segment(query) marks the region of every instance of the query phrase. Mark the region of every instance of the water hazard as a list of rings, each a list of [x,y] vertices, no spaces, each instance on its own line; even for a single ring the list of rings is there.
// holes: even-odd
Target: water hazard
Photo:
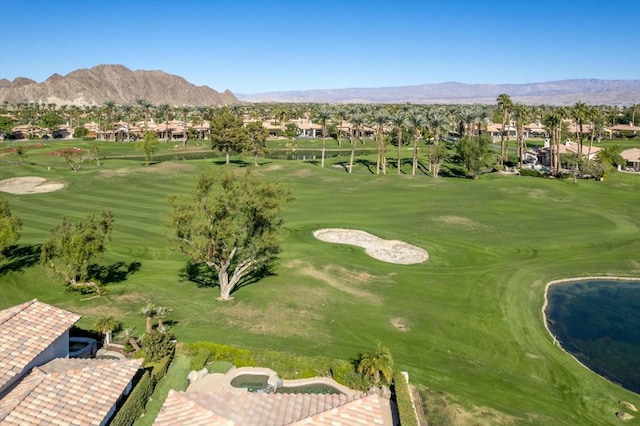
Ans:
[[[634,392],[640,393],[640,281],[591,280],[564,284],[551,285],[548,290],[548,303],[546,314],[549,328],[564,348],[593,371]]]

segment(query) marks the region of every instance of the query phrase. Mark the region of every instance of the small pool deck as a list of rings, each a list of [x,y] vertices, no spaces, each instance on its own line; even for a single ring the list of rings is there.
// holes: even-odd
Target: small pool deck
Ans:
[[[277,373],[270,369],[257,367],[241,367],[239,368],[233,368],[224,374],[220,373],[211,373],[191,383],[186,391],[187,393],[196,392],[205,393],[222,391],[237,394],[245,394],[250,391],[245,388],[238,388],[231,385],[231,381],[235,378],[241,375],[263,375],[268,377],[267,382],[270,388],[275,389],[281,387],[292,387],[315,384],[322,384],[330,386],[350,397],[358,397],[364,394],[359,391],[355,391],[338,383],[330,377],[318,377],[290,380],[283,380],[278,377]]]

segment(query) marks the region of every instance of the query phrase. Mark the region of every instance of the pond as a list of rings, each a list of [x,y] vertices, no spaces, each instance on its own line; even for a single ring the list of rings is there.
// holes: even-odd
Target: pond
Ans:
[[[546,313],[548,327],[564,349],[573,355],[588,368],[608,379],[636,393],[640,393],[640,325],[640,281],[589,280],[549,286]]]

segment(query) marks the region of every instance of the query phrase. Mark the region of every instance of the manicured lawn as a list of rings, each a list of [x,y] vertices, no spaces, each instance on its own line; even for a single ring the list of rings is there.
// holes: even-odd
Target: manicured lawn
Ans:
[[[188,383],[186,378],[190,370],[190,357],[176,355],[171,364],[165,377],[159,381],[150,399],[145,408],[145,413],[133,424],[137,426],[148,426],[152,425],[160,410],[170,390],[182,391],[187,389]]]
[[[20,245],[39,245],[64,215],[77,219],[109,207],[115,218],[113,238],[101,263],[109,265],[139,263],[138,270],[107,284],[107,296],[87,300],[86,296],[66,292],[64,286],[25,259],[5,261],[0,281],[0,309],[35,298],[84,315],[79,325],[89,327],[100,316],[113,315],[126,326],[144,330],[144,318],[137,312],[148,301],[174,308],[167,320],[179,341],[208,340],[245,347],[287,351],[304,355],[324,355],[352,359],[381,342],[391,349],[398,367],[409,372],[412,382],[427,386],[478,415],[478,423],[492,423],[491,416],[482,417],[482,406],[523,423],[546,425],[618,424],[619,399],[640,405],[640,397],[610,383],[583,368],[553,344],[542,323],[543,287],[551,279],[592,275],[638,275],[640,260],[640,176],[616,173],[603,182],[570,181],[488,174],[475,181],[459,178],[411,177],[408,162],[399,177],[394,167],[387,176],[371,174],[366,161],[375,161],[375,154],[360,157],[351,176],[332,159],[323,170],[317,162],[262,160],[257,172],[290,188],[296,199],[286,207],[282,252],[269,277],[238,290],[232,303],[216,303],[216,288],[201,287],[180,277],[185,258],[170,249],[166,224],[168,194],[188,194],[199,171],[212,168],[241,168],[242,162],[224,166],[216,159],[163,162],[145,168],[137,160],[107,159],[100,168],[88,163],[76,174],[63,167],[63,161],[33,148],[28,159],[35,165],[0,164],[0,179],[15,176],[40,176],[68,183],[66,189],[48,194],[4,195],[25,224]],[[431,257],[425,264],[401,266],[376,261],[357,247],[316,241],[311,232],[325,226],[361,229],[383,238],[402,240],[425,248]],[[393,150],[389,152],[390,162],[395,163]]]

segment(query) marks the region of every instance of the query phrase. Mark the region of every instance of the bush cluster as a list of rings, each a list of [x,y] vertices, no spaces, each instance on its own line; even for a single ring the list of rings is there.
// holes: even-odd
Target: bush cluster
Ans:
[[[540,177],[544,177],[543,176],[539,171],[527,168],[524,168],[520,169],[520,176]]]
[[[404,426],[418,426],[418,422],[416,416],[413,406],[408,385],[401,372],[394,373],[393,380],[396,402],[400,419],[400,424]]]
[[[199,371],[203,369],[209,359],[210,353],[208,349],[204,347],[200,347],[197,351],[195,355],[191,359],[190,366],[191,370]]]

